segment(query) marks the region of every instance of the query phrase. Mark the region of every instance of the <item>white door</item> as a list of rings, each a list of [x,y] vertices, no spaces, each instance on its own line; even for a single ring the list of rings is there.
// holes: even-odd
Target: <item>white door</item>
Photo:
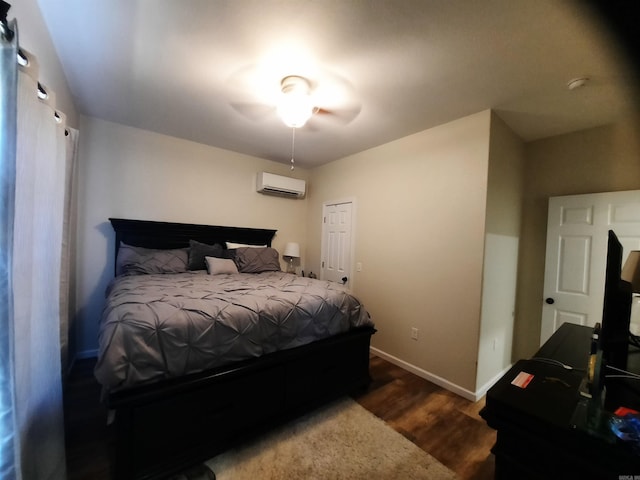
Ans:
[[[348,283],[350,279],[351,269],[352,234],[352,215],[353,205],[351,201],[347,202],[325,204],[323,208],[323,237],[322,244],[321,279],[342,283]]]
[[[541,345],[565,322],[591,326],[601,321],[602,316],[608,230],[613,230],[623,246],[623,263],[630,250],[640,250],[640,191],[632,191],[553,197],[549,201],[541,338]]]

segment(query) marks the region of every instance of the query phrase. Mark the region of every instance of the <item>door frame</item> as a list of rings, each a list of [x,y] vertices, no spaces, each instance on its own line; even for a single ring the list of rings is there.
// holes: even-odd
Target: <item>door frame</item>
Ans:
[[[324,280],[325,273],[324,264],[327,251],[325,229],[325,210],[328,206],[333,205],[349,203],[351,204],[351,221],[350,244],[349,248],[350,254],[348,288],[353,289],[355,282],[355,241],[356,229],[355,227],[357,215],[357,202],[355,197],[347,197],[336,200],[322,202],[322,210],[321,219],[322,223],[321,228],[321,247],[320,270],[320,279]]]

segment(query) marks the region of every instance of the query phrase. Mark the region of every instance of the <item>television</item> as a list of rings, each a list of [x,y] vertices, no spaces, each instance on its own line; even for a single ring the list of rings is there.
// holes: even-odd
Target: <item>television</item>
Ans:
[[[621,279],[623,248],[615,233],[609,229],[605,278],[603,314],[599,339],[603,363],[608,366],[626,370],[627,366],[629,339],[629,332],[632,298],[632,284]]]

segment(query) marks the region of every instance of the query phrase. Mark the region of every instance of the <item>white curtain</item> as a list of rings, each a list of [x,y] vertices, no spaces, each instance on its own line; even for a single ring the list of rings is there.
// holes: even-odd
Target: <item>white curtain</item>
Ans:
[[[55,112],[53,93],[44,99],[38,98],[38,70],[35,58],[28,56],[29,64],[19,69],[17,84],[17,113],[15,159],[15,187],[12,258],[10,275],[13,305],[12,323],[13,351],[12,368],[8,373],[13,376],[14,398],[14,476],[6,478],[56,480],[66,478],[61,371],[61,270],[65,199],[67,144],[65,133],[64,115]]]
[[[11,31],[5,24],[0,24],[0,478],[7,480],[15,480],[18,474],[16,465],[19,454],[17,447],[14,377],[14,355],[12,267],[15,178],[17,87],[17,67],[16,63],[17,39],[12,36]]]
[[[70,367],[69,356],[69,351],[76,352],[74,332],[75,332],[74,313],[70,307],[75,304],[74,287],[74,279],[71,274],[75,268],[74,256],[75,244],[77,208],[76,207],[75,184],[79,131],[67,126],[65,130],[66,142],[66,165],[64,190],[65,194],[64,203],[60,284],[60,343],[62,375],[66,376]]]

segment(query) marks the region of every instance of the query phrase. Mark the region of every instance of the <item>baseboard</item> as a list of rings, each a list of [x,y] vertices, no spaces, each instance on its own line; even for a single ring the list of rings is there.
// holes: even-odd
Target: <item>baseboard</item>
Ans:
[[[480,388],[473,392],[434,374],[409,363],[374,347],[370,347],[370,351],[374,354],[418,376],[427,380],[468,400],[475,402],[479,401],[496,382],[510,369],[512,365],[510,365],[500,372],[487,382]]]
[[[475,394],[478,399],[482,398],[487,392],[498,380],[503,377],[514,364],[510,364],[497,374],[491,379],[483,385],[483,386],[476,390]]]
[[[481,396],[476,398],[476,393],[464,388],[436,375],[380,350],[374,347],[370,347],[370,351],[374,354],[414,374],[431,382],[464,398],[474,402],[480,399]]]

